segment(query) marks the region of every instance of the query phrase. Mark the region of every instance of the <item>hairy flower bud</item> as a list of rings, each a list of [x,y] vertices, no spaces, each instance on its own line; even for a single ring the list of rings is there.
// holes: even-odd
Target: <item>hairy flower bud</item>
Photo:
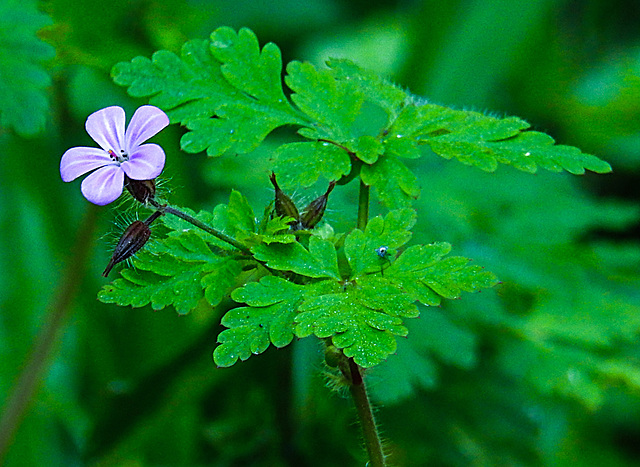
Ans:
[[[131,179],[125,175],[125,180],[124,184],[126,188],[131,194],[135,199],[146,205],[149,200],[153,200],[156,192],[156,188],[155,179],[149,180],[137,180]]]
[[[323,216],[327,205],[328,196],[334,188],[337,182],[332,181],[325,193],[310,203],[305,209],[301,217],[300,222],[302,229],[311,229],[316,226]]]
[[[296,220],[289,223],[290,225],[294,225],[298,224],[300,218],[298,210],[290,197],[283,192],[278,185],[276,179],[276,175],[272,172],[269,178],[273,185],[275,190],[275,210],[277,215],[281,217],[291,217]]]
[[[102,275],[106,278],[111,270],[116,264],[129,258],[142,248],[150,238],[151,232],[149,225],[162,214],[162,211],[155,211],[148,219],[144,221],[137,220],[130,224],[121,237],[115,248],[112,256],[107,266]]]

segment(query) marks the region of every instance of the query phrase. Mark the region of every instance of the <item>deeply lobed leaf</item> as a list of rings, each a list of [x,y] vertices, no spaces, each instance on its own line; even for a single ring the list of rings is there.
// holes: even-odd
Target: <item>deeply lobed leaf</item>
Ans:
[[[385,271],[385,278],[400,287],[416,300],[426,305],[439,305],[442,298],[454,299],[459,297],[462,291],[473,292],[495,286],[498,282],[497,278],[491,273],[483,270],[480,266],[470,265],[468,259],[461,257],[444,257],[451,249],[450,245],[444,242],[427,245],[416,245],[409,248]]]
[[[230,290],[241,272],[242,264],[233,256],[217,256],[199,234],[187,230],[178,235],[152,242],[146,249],[139,253],[134,263],[138,270],[125,269],[121,271],[122,277],[103,287],[97,296],[102,302],[139,307],[150,304],[156,311],[172,305],[179,314],[185,314],[194,309],[203,298],[212,306],[217,305]]]
[[[396,249],[408,242],[411,237],[410,230],[416,222],[416,213],[410,209],[404,209],[389,212],[385,218],[378,216],[369,221],[364,232],[356,229],[345,238],[345,253],[351,269],[351,279],[357,278],[365,274],[381,271],[384,266],[388,266],[389,258],[395,255]],[[381,247],[388,249],[384,258],[377,251]]]
[[[300,313],[296,318],[296,335],[303,337],[313,334],[320,338],[331,338],[334,345],[343,350],[346,357],[352,357],[357,364],[363,367],[370,367],[378,364],[396,350],[395,335],[405,336],[407,331],[398,315],[416,316],[417,312],[412,299],[394,287],[383,287],[383,291],[378,290],[381,284],[365,283],[361,285],[350,287],[344,292],[326,294],[304,302],[300,307]]]
[[[307,277],[316,278],[326,277],[340,280],[340,273],[338,267],[336,251],[333,244],[316,236],[311,236],[309,240],[309,250],[297,242],[293,243],[286,243],[261,244],[252,248],[252,252],[257,260],[264,262],[268,267],[282,271],[290,271]]]
[[[220,28],[212,33],[210,41],[195,40],[187,42],[182,49],[180,57],[168,51],[155,52],[151,60],[138,56],[130,62],[123,62],[114,66],[112,73],[115,83],[128,87],[129,94],[138,97],[150,97],[150,103],[166,110],[172,122],[184,124],[190,131],[182,137],[181,146],[186,152],[198,152],[206,149],[209,155],[217,156],[227,152],[246,153],[256,148],[273,129],[288,124],[300,124],[304,122],[284,97],[280,80],[282,64],[279,51],[275,45],[269,44],[260,52],[255,35],[247,29],[240,30],[237,34],[231,28]]]

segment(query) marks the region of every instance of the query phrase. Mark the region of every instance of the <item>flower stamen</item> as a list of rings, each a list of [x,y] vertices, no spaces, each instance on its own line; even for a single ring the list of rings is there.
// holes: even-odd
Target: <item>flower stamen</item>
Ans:
[[[109,155],[113,161],[119,163],[119,164],[128,160],[129,160],[128,154],[126,153],[124,149],[120,149],[120,155],[116,154],[116,152],[112,150],[107,151]]]

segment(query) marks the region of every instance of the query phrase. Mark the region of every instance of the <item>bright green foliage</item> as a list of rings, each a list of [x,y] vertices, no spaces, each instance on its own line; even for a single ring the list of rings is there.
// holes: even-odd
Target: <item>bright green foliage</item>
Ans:
[[[143,250],[134,261],[134,266],[139,270],[125,269],[121,271],[122,277],[103,287],[98,296],[102,302],[138,307],[150,304],[156,311],[172,304],[179,314],[187,313],[196,307],[199,301],[205,298],[211,306],[217,305],[230,290],[241,271],[241,263],[231,256],[217,256],[201,236],[190,230],[158,241],[154,241]]]
[[[105,285],[99,295],[100,301],[122,305],[143,306],[150,303],[154,309],[161,309],[172,304],[177,312],[183,314],[193,310],[203,297],[214,307],[230,292],[241,271],[244,259],[230,245],[176,217],[165,215],[162,220],[171,230],[166,239],[152,240],[137,256],[132,262],[138,271],[125,269],[121,273],[123,278],[115,280],[112,284]],[[184,210],[202,222],[238,238],[256,241],[263,237],[256,230],[255,220],[252,209],[243,195],[233,190],[228,205],[220,204],[212,212],[202,211],[197,214]]]
[[[286,243],[261,244],[251,249],[257,260],[265,262],[268,267],[282,271],[291,271],[308,277],[317,278],[328,277],[340,281],[336,251],[333,244],[316,236],[312,236],[309,240],[309,249],[304,248],[300,243]]]
[[[230,328],[220,333],[218,339],[219,344],[214,353],[214,360],[220,366],[232,366],[238,359],[245,360],[252,354],[258,354],[264,352],[271,343],[277,347],[283,347],[289,344],[293,338],[293,327],[295,311],[304,294],[304,287],[274,276],[268,276],[261,279],[260,282],[247,284],[244,288],[235,290],[232,295],[233,300],[241,303],[245,303],[250,306],[236,308],[226,313],[221,322],[225,327]]]
[[[241,240],[256,237],[257,233],[257,228],[254,213],[246,198],[236,190],[232,190],[228,205],[220,204],[215,207],[213,212],[203,211],[196,214],[187,209],[182,209],[202,222],[211,226],[218,230]],[[210,234],[202,231],[191,224],[179,218],[172,216],[165,216],[163,220],[166,226],[175,231],[169,235],[181,234],[181,232],[190,231],[197,232],[207,242],[222,248],[230,250],[234,250],[234,248]]]
[[[254,33],[244,28],[237,34],[229,28],[221,28],[212,33],[210,41],[195,40],[185,43],[180,57],[167,51],[156,52],[151,59],[137,57],[129,63],[118,63],[113,70],[114,81],[119,84],[129,86],[129,94],[136,96],[152,96],[151,103],[167,111],[172,121],[186,125],[191,131],[182,138],[182,148],[189,152],[198,152],[206,149],[209,155],[215,156],[228,152],[244,153],[255,149],[271,130],[283,125],[303,123],[297,113],[284,97],[280,81],[282,64],[279,49],[273,44],[265,46],[261,53]]]
[[[418,158],[428,149],[447,159],[455,158],[467,164],[492,172],[501,162],[528,172],[535,172],[538,166],[553,171],[565,170],[577,174],[590,170],[601,173],[611,171],[608,164],[573,147],[555,145],[553,139],[545,134],[528,130],[529,124],[515,117],[497,118],[476,112],[456,110],[425,102],[402,89],[346,60],[329,60],[327,69],[319,69],[310,64],[293,61],[286,66],[285,84],[293,91],[290,104],[281,86],[281,56],[278,48],[272,42],[260,49],[255,35],[247,29],[235,30],[225,27],[212,32],[211,41],[192,41],[185,44],[181,57],[165,51],[156,52],[151,60],[142,57],[114,66],[113,73],[116,82],[129,87],[130,95],[151,97],[152,103],[168,111],[173,121],[183,123],[190,131],[182,139],[182,148],[190,153],[205,150],[214,157],[227,152],[245,153],[254,150],[271,131],[280,126],[295,125],[301,127],[297,132],[309,141],[283,144],[276,152],[276,170],[284,186],[310,186],[321,176],[336,181],[355,170],[366,184],[374,187],[379,198],[389,209],[407,207],[421,194],[417,178],[402,162],[402,158]]]
[[[349,173],[351,167],[351,163],[347,152],[340,148],[327,142],[299,142],[280,145],[276,153],[276,160],[279,161],[276,170],[279,175],[279,179],[284,186],[310,186],[317,182],[319,175],[331,180],[336,180]],[[289,165],[295,166],[295,172],[285,169]],[[325,161],[318,167],[317,159]]]
[[[49,110],[49,105],[46,89],[51,84],[51,80],[41,63],[54,57],[54,48],[39,40],[36,34],[38,30],[49,24],[50,18],[38,11],[35,2],[27,1],[9,0],[0,2],[0,40],[0,73],[2,85],[0,89],[0,126],[13,129],[22,136],[30,136],[44,129]]]
[[[416,245],[409,248],[390,266],[385,275],[391,282],[401,287],[415,299],[426,305],[440,305],[441,297],[451,299],[459,298],[462,291],[472,292],[484,288],[488,288],[497,284],[497,279],[493,274],[482,270],[481,266],[469,265],[469,259],[461,257],[443,257],[451,251],[451,246],[446,243],[436,243],[429,245]]]
[[[296,335],[303,337],[313,334],[321,338],[331,337],[333,345],[343,350],[346,357],[352,357],[357,364],[363,367],[370,367],[378,364],[396,350],[396,341],[394,336],[407,336],[407,330],[399,316],[414,317],[418,314],[412,300],[397,289],[374,279],[363,281],[354,287],[348,287],[345,292],[326,294],[306,302],[300,308],[301,313],[297,317]]]
[[[410,230],[416,222],[416,214],[411,208],[395,211],[391,211],[384,219],[379,215],[368,222],[364,232],[356,229],[349,234],[345,241],[345,252],[351,268],[351,278],[357,278],[364,274],[375,272],[380,272],[383,266],[388,266],[388,260],[376,253],[376,249],[383,247],[389,248],[385,256],[393,257],[397,249],[409,241],[411,237]]]
[[[219,341],[222,345],[214,354],[215,361],[222,366],[232,365],[238,358],[245,360],[252,353],[262,353],[272,342],[277,348],[289,342],[290,332],[301,338],[313,334],[320,338],[330,338],[333,345],[361,366],[370,367],[380,363],[396,350],[396,336],[406,336],[408,332],[401,319],[417,317],[416,299],[428,305],[439,305],[440,297],[457,298],[462,290],[474,291],[496,285],[495,276],[469,264],[467,259],[458,257],[444,258],[451,248],[446,244],[411,247],[394,260],[395,252],[411,238],[410,229],[417,220],[413,209],[390,211],[384,218],[380,216],[371,219],[364,232],[356,229],[345,238],[344,249],[350,268],[349,279],[343,278],[337,264],[337,252],[334,244],[315,235],[310,236],[308,249],[298,242],[261,244],[251,248],[255,258],[271,269],[298,274],[296,285],[280,277],[264,277],[259,284],[251,283],[233,293],[232,299],[250,306],[230,311],[221,322],[230,329],[222,333]],[[382,246],[387,247],[386,256],[381,256],[375,251]],[[283,327],[288,322],[291,328],[286,333]],[[279,317],[274,329],[274,315]]]

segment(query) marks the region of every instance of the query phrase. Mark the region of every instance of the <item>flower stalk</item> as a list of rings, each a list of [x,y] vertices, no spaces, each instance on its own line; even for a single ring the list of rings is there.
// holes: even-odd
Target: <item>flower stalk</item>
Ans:
[[[223,241],[233,246],[244,253],[251,254],[250,249],[239,241],[202,222],[194,217],[178,209],[165,204],[161,204],[150,198],[149,203],[161,212],[165,214],[170,214],[178,217]]]

